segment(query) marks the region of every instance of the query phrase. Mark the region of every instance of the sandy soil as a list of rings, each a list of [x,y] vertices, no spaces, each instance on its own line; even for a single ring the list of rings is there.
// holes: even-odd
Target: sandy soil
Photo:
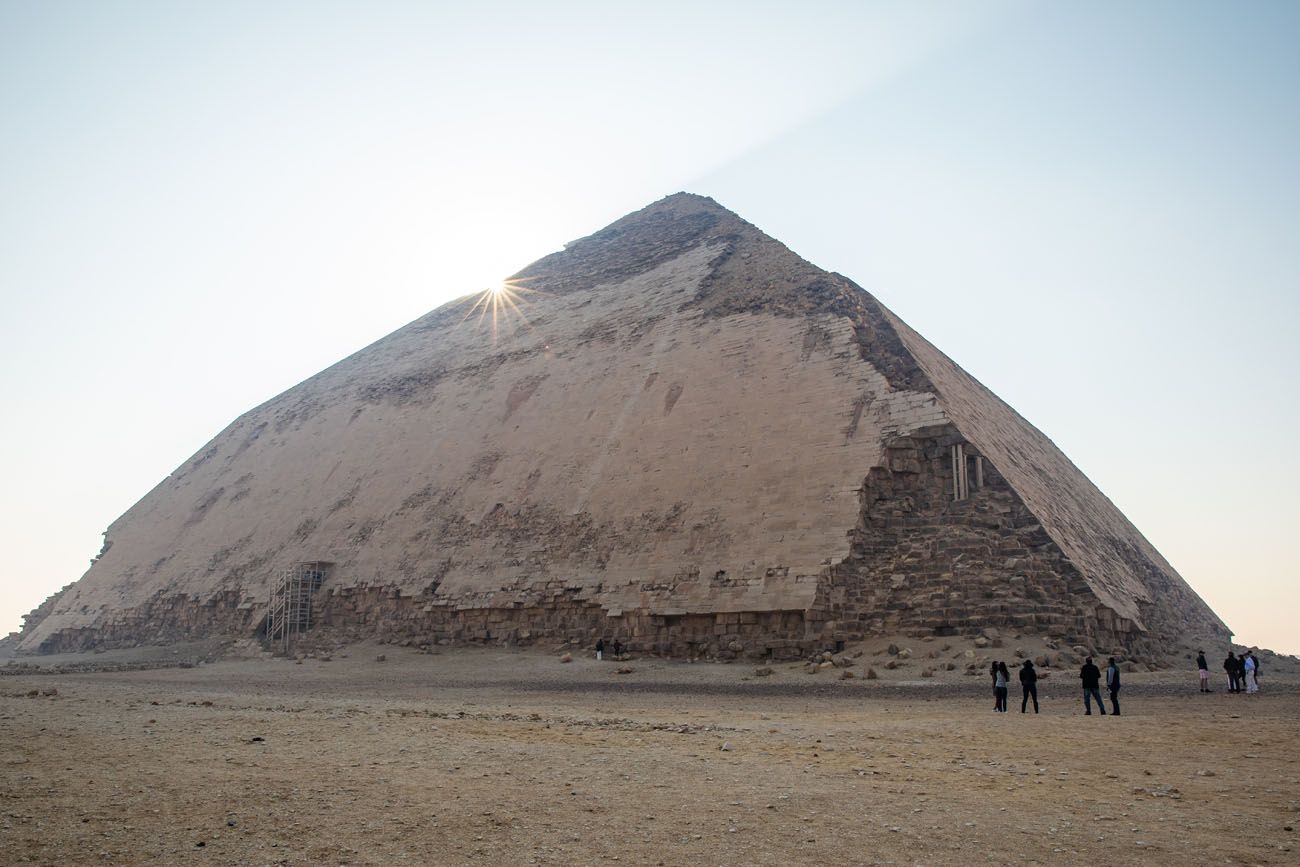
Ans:
[[[568,665],[542,651],[450,650],[430,655],[393,647],[359,646],[324,660],[231,660],[193,667],[98,673],[30,673],[0,677],[0,860],[7,864],[715,864],[1300,864],[1300,677],[1279,671],[1257,696],[1197,693],[1194,678],[1168,673],[1126,675],[1122,717],[1084,717],[1071,675],[1058,672],[1042,686],[1042,714],[1020,714],[1017,688],[1011,714],[994,714],[986,678],[953,672],[921,681],[914,670],[874,681],[837,679],[837,670],[811,676],[789,663],[760,678],[752,665],[691,664],[650,660],[617,663],[578,658]]]

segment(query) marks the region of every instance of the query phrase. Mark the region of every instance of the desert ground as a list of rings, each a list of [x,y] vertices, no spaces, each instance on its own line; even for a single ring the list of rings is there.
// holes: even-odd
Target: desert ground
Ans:
[[[1299,864],[1300,853],[1300,672],[1284,664],[1265,674],[1259,696],[1198,692],[1194,672],[1126,673],[1121,717],[1083,716],[1075,672],[1056,671],[1040,686],[1042,713],[1020,714],[1018,685],[1008,714],[994,714],[987,675],[948,671],[922,679],[915,664],[862,677],[888,658],[878,646],[861,648],[847,680],[837,667],[810,675],[801,664],[777,663],[761,676],[754,665],[640,659],[618,662],[532,649],[420,649],[360,644],[308,659],[227,658],[195,665],[211,648],[152,648],[82,657],[47,657],[9,666],[0,681],[0,862],[7,864],[692,864]]]

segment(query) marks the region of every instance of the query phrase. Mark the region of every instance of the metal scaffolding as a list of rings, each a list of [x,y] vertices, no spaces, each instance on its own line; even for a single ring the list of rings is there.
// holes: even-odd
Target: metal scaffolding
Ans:
[[[315,592],[320,588],[329,564],[321,562],[310,562],[296,565],[281,572],[272,591],[266,623],[266,639],[271,648],[287,653],[300,635],[312,626],[312,605]]]

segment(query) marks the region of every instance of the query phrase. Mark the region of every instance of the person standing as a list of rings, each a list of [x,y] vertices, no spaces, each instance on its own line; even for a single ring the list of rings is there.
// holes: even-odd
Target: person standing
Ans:
[[[1019,677],[1022,687],[1022,713],[1026,712],[1028,700],[1032,697],[1035,714],[1039,713],[1039,708],[1036,685],[1038,675],[1031,660],[1026,659],[1019,673]]]
[[[1211,691],[1209,688],[1209,675],[1208,664],[1203,650],[1198,650],[1197,662],[1200,687],[1200,692],[1207,693]]]
[[[1106,672],[1106,682],[1110,696],[1112,708],[1112,715],[1120,715],[1120,708],[1118,700],[1118,695],[1121,685],[1120,670],[1114,657],[1109,657],[1109,663]]]
[[[1237,661],[1234,653],[1230,650],[1223,664],[1223,667],[1228,676],[1229,690],[1230,694],[1239,692],[1237,671]]]
[[[997,681],[998,681],[999,665],[997,661],[992,661],[990,671],[995,703],[994,709],[996,713],[1000,708]]]
[[[1245,691],[1249,694],[1253,694],[1258,692],[1258,687],[1256,674],[1257,664],[1252,652],[1248,651],[1242,658],[1242,667],[1244,671],[1244,675]]]
[[[596,657],[598,661],[603,660],[603,653],[605,645],[603,638],[599,638],[596,643],[595,647]]]
[[[1005,662],[998,661],[995,666],[996,670],[994,676],[996,705],[995,708],[996,711],[1005,713],[1007,709],[1007,700],[1009,677],[1009,672]]]
[[[1085,706],[1085,715],[1091,715],[1091,700],[1095,698],[1100,714],[1105,715],[1104,705],[1099,690],[1101,672],[1093,662],[1093,658],[1089,656],[1080,670]]]

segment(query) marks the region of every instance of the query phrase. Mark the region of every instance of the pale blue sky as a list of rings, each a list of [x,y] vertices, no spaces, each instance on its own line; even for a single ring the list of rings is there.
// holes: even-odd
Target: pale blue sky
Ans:
[[[7,574],[0,583],[0,631],[84,569],[108,524],[238,414],[448,299],[477,289],[625,213],[680,188],[713,196],[814,262],[861,283],[1059,443],[1246,641],[1300,653],[1300,572],[1288,544],[1300,528],[1300,463],[1290,457],[1300,359],[1294,336],[1300,305],[1300,5],[1285,3],[392,3],[0,3],[0,382],[10,399],[0,441],[7,483],[0,497]]]

